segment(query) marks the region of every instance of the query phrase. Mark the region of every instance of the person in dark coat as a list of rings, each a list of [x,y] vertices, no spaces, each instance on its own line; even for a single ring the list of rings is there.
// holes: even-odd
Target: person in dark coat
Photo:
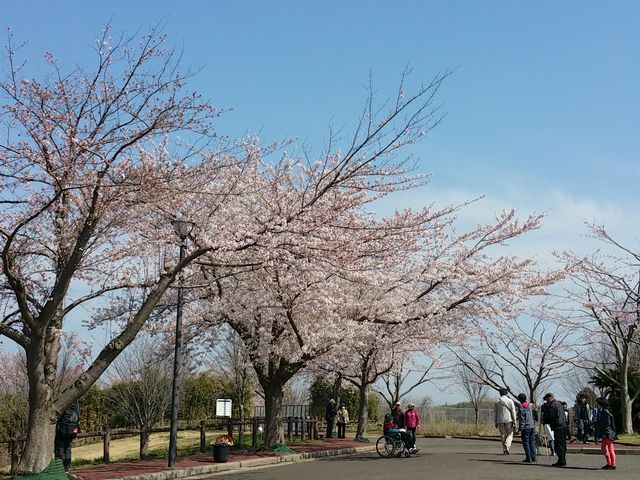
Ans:
[[[558,458],[557,462],[552,465],[556,467],[563,467],[567,465],[566,460],[567,422],[567,418],[562,405],[554,396],[552,393],[547,393],[543,398],[548,406],[545,413],[546,417],[542,421],[549,424],[554,434],[555,444],[555,452]]]
[[[572,434],[571,432],[572,428],[571,428],[574,423],[573,419],[573,415],[571,411],[569,410],[567,402],[562,401],[561,403],[563,406],[567,420],[567,441],[571,443],[572,441]]]
[[[400,402],[397,402],[391,411],[391,414],[397,427],[401,429],[406,427],[405,426],[405,422],[404,413],[402,409],[401,404]]]
[[[607,464],[601,468],[603,469],[608,470],[616,470],[616,458],[614,446],[614,441],[617,437],[615,430],[615,423],[613,415],[609,407],[609,403],[607,399],[603,397],[597,399],[597,403],[601,407],[598,416],[598,422],[596,425],[596,433],[597,437],[601,438],[601,449],[605,456]]]
[[[74,403],[62,414],[56,425],[56,430],[54,442],[54,450],[55,458],[61,459],[65,470],[68,471],[71,463],[71,448],[72,442],[79,432],[79,418],[80,408],[78,403]]]
[[[555,443],[553,431],[547,421],[548,417],[549,406],[547,403],[543,403],[540,408],[541,416],[541,420],[544,430],[544,434],[547,439],[547,443],[550,455],[555,457]]]
[[[587,402],[587,397],[581,393],[576,399],[575,410],[575,420],[577,429],[576,438],[586,444],[588,443],[589,434],[591,429],[592,416],[592,408]]]
[[[326,407],[325,418],[327,424],[326,429],[326,438],[333,438],[333,429],[336,416],[337,412],[336,406],[336,402],[334,399],[330,399],[330,400]]]

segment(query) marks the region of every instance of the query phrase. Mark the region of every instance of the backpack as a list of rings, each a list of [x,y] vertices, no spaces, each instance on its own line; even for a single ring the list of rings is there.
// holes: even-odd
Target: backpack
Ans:
[[[60,419],[58,423],[58,430],[61,436],[69,438],[74,438],[78,435],[79,431],[79,405],[72,405],[64,412]]]

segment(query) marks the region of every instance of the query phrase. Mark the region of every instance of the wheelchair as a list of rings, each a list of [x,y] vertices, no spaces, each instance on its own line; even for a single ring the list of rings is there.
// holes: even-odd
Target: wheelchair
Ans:
[[[406,446],[402,438],[400,433],[388,433],[379,437],[376,442],[376,451],[380,456],[389,458],[395,456],[399,458],[403,456],[406,457],[411,457],[411,451]]]

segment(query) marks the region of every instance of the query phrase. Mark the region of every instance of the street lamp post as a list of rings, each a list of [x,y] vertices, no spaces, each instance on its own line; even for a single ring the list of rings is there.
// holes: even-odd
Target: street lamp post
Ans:
[[[180,374],[182,359],[182,320],[183,298],[183,290],[182,281],[179,279],[176,315],[175,342],[174,359],[171,412],[168,467],[176,467],[177,443],[178,417],[179,391]],[[193,222],[181,219],[176,219],[171,222],[175,230],[181,241],[179,258],[181,263],[186,256],[187,238],[193,227]]]

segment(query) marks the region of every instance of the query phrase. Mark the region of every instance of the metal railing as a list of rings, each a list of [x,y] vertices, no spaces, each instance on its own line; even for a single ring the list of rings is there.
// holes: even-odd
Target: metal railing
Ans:
[[[282,414],[283,418],[290,417],[299,417],[303,418],[310,417],[310,405],[306,404],[302,404],[298,405],[282,405]],[[265,406],[253,406],[253,416],[261,417],[265,417]]]
[[[473,408],[434,407],[416,406],[421,418],[423,424],[446,422],[455,422],[465,424],[475,424],[475,412]],[[478,424],[494,425],[494,409],[478,409]]]

